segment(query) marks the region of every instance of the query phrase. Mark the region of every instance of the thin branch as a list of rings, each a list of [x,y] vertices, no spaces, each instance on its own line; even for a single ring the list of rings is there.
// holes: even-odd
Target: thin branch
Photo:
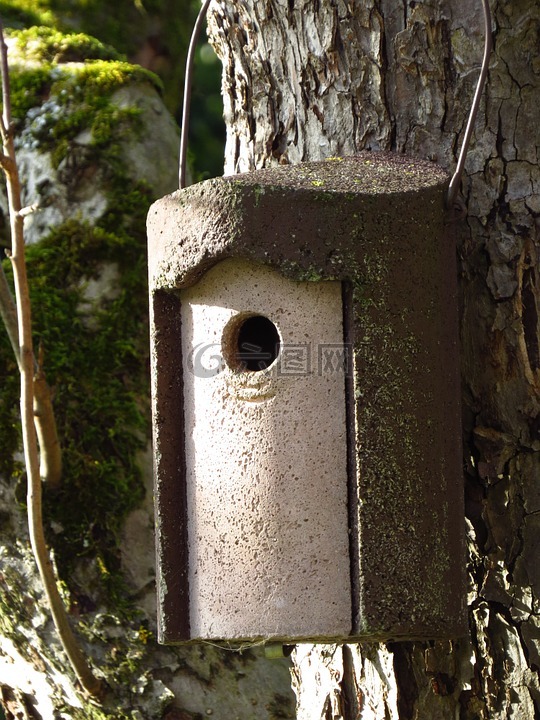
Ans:
[[[33,362],[35,374],[34,381],[34,422],[40,450],[40,477],[51,489],[56,489],[60,486],[62,474],[62,455],[52,401],[52,393],[44,375],[43,368],[42,348],[39,363],[34,358]],[[17,309],[3,269],[0,264],[0,314],[6,329],[20,372],[22,368],[19,347],[19,338]]]
[[[32,214],[39,210],[39,205],[38,203],[34,203],[31,205],[27,206],[23,208],[19,211],[19,215],[23,218]]]
[[[2,100],[3,104],[2,113],[2,128],[7,138],[11,127],[11,101],[10,78],[7,51],[2,20],[0,18],[0,70],[2,81]]]
[[[21,368],[19,349],[19,344],[18,323],[16,306],[2,266],[0,264],[0,315],[4,324],[15,356],[20,370]]]
[[[2,134],[3,152],[11,161],[12,169],[7,175],[7,191],[12,241],[12,251],[10,257],[13,266],[15,297],[17,311],[21,389],[21,421],[24,455],[28,481],[27,506],[30,541],[54,623],[64,650],[81,685],[88,694],[97,697],[101,694],[101,683],[92,673],[70,627],[66,610],[59,592],[45,540],[42,517],[42,503],[38,445],[34,422],[34,401],[35,393],[31,314],[25,256],[23,218],[20,213],[21,207],[21,188],[16,162],[13,138],[10,132],[11,106],[9,91],[9,76],[6,46],[0,22],[0,68],[2,83],[3,107],[3,123],[8,132]]]
[[[52,394],[43,371],[43,349],[40,345],[39,359],[34,379],[34,422],[40,449],[40,476],[50,489],[56,489],[60,487],[62,475],[62,455],[52,401]]]
[[[10,158],[0,153],[0,166],[7,174],[13,170],[12,165]],[[0,134],[4,143],[7,138],[7,133],[5,133],[1,124],[0,125]]]

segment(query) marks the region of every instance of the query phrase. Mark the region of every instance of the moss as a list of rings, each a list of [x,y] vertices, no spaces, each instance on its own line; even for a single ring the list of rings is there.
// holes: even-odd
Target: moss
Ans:
[[[59,63],[66,62],[81,62],[91,60],[122,60],[126,59],[110,46],[102,43],[94,37],[81,33],[72,33],[66,34],[49,27],[33,26],[26,29],[11,32],[10,37],[14,38],[14,49],[27,61],[36,61],[50,63],[55,62]]]
[[[193,25],[201,4],[195,0],[179,3],[174,0],[117,0],[113,3],[102,0],[85,0],[79,3],[72,0],[0,0],[0,13],[5,27],[18,28],[38,25],[52,27],[63,33],[83,32],[98,38],[110,48],[111,46],[131,60],[148,62],[163,80],[165,104],[178,119],[181,113],[179,88],[183,87],[185,59]],[[192,118],[189,147],[194,153],[197,179],[223,174],[223,150],[225,139],[220,90],[221,76],[220,63],[209,50],[209,45],[202,43],[196,54],[192,104]],[[64,55],[64,48],[60,42],[60,54]],[[87,55],[98,59],[103,55]],[[195,118],[202,118],[201,122],[195,122]],[[88,50],[93,53],[91,45]]]
[[[74,559],[86,555],[97,556],[103,582],[114,595],[118,590],[116,536],[125,515],[139,503],[143,495],[143,487],[136,459],[137,454],[146,444],[147,415],[140,399],[148,396],[147,371],[147,332],[145,271],[144,212],[151,199],[144,187],[124,194],[122,205],[118,205],[120,193],[116,194],[116,206],[97,228],[72,220],[55,229],[38,245],[28,247],[27,258],[33,313],[35,343],[43,346],[47,379],[55,389],[55,410],[63,448],[64,480],[60,492],[45,497],[46,516],[64,529],[54,539],[61,574],[68,582]],[[7,379],[0,396],[0,439],[3,449],[4,471],[14,469],[8,460],[15,448],[18,382],[11,382],[16,375],[10,349],[4,341],[1,349],[0,362],[3,377]],[[101,305],[92,323],[88,323],[83,302],[84,281],[97,276],[104,263],[117,263],[120,284],[116,298]]]
[[[110,715],[97,706],[89,702],[85,704],[84,708],[79,708],[71,706],[63,706],[58,709],[62,717],[68,717],[72,720],[106,720],[112,716]],[[115,720],[130,720],[130,716],[125,714],[120,711],[115,711]]]
[[[155,53],[160,74],[165,81],[169,108],[174,112],[178,104],[178,88],[183,86],[184,61],[193,24],[200,6],[193,0],[186,3],[178,3],[173,0],[146,0],[142,2],[131,0],[117,0],[113,3],[102,0],[86,0],[80,3],[69,0],[0,0],[0,10],[5,26],[14,27],[40,25],[53,27],[62,32],[81,31],[95,37],[129,57],[134,58],[144,47]]]
[[[64,463],[63,486],[57,492],[44,488],[45,527],[66,598],[78,615],[79,628],[95,643],[102,640],[93,630],[95,606],[112,608],[125,630],[125,638],[105,637],[102,668],[115,694],[127,695],[136,675],[141,673],[151,635],[137,620],[137,612],[124,583],[120,569],[119,534],[127,514],[141,503],[145,486],[136,460],[149,443],[148,321],[145,219],[152,197],[148,188],[126,176],[120,148],[128,132],[136,136],[141,126],[137,107],[118,107],[109,99],[117,89],[140,82],[158,84],[153,75],[119,60],[92,59],[88,62],[59,63],[51,48],[59,39],[41,30],[36,34],[51,43],[44,60],[33,68],[18,66],[11,75],[18,146],[50,150],[58,166],[76,157],[99,168],[99,190],[107,197],[108,209],[94,226],[75,218],[52,229],[39,243],[26,248],[33,314],[35,345],[44,347],[44,369],[52,389]],[[19,458],[19,376],[5,332],[0,329],[0,473],[21,489],[17,499],[24,506],[24,471]],[[3,633],[15,638],[31,620],[35,609],[24,605],[28,594],[18,585],[13,599],[6,584],[0,588],[0,625]],[[118,272],[114,290],[90,307],[86,287],[112,265]],[[69,706],[65,713],[74,718],[130,718],[129,711],[88,706],[78,712]],[[67,162],[58,170],[67,188],[77,190],[76,168]],[[8,260],[3,262],[8,276],[11,270]]]
[[[71,156],[74,145],[81,146],[77,139],[78,134],[86,130],[90,134],[84,143],[93,164],[99,164],[104,158],[105,150],[110,162],[118,156],[119,145],[128,134],[141,132],[138,107],[119,107],[111,101],[111,96],[123,87],[140,83],[153,85],[157,89],[162,88],[159,79],[152,73],[122,60],[105,58],[118,57],[116,53],[93,38],[79,34],[63,35],[47,27],[11,32],[12,48],[10,52],[13,116],[20,126],[20,142],[29,147],[52,151],[53,166],[58,168],[62,161]],[[84,62],[63,62],[64,60],[87,55],[91,56]],[[32,67],[28,65],[28,58],[39,60],[39,65]]]
[[[149,396],[147,370],[148,355],[145,216],[152,198],[147,188],[124,176],[119,147],[127,132],[138,132],[138,108],[119,107],[110,102],[110,95],[119,88],[139,82],[156,84],[156,78],[142,69],[117,60],[93,59],[84,63],[58,63],[58,50],[69,54],[75,46],[98,55],[110,52],[94,40],[73,35],[63,40],[59,34],[44,28],[36,28],[11,34],[20,49],[33,48],[34,55],[44,57],[43,64],[32,69],[23,66],[12,71],[13,113],[22,129],[17,142],[50,151],[57,166],[77,148],[77,161],[99,165],[109,208],[95,227],[73,219],[53,229],[39,244],[28,247],[27,258],[33,313],[35,344],[44,348],[46,376],[55,393],[54,403],[63,450],[64,482],[58,494],[45,493],[45,517],[62,530],[50,538],[55,548],[60,573],[77,601],[78,592],[70,578],[75,561],[83,555],[94,559],[104,588],[125,608],[125,596],[118,572],[117,534],[126,514],[140,503],[144,489],[135,458],[146,445],[148,422],[146,403],[140,400]],[[0,333],[0,372],[3,378],[0,394],[0,473],[17,481],[22,477],[22,466],[12,458],[19,445],[18,414],[19,381],[16,366],[5,333]],[[89,318],[84,296],[85,283],[98,277],[107,263],[118,267],[118,286],[108,300],[101,302]],[[74,139],[85,129],[91,137],[83,146]],[[74,169],[71,165],[66,182],[73,182]]]
[[[50,74],[50,70],[49,66],[45,65],[44,66],[30,70],[14,68],[10,73],[10,80],[11,96],[13,119],[20,120],[24,119],[30,110],[41,105],[46,98],[48,94],[50,84],[49,80]]]
[[[6,334],[2,328],[0,332],[0,374],[2,378],[2,386],[0,392],[0,445],[3,449],[0,453],[0,476],[17,478],[21,476],[22,468],[20,463],[16,462],[13,451],[18,445],[19,437],[19,416],[17,400],[20,386],[18,369]]]
[[[30,660],[33,650],[29,648],[27,640],[21,635],[20,628],[26,625],[30,626],[34,613],[33,602],[29,595],[28,589],[19,573],[15,572],[7,563],[3,563],[2,572],[0,578],[0,633],[5,637],[9,637],[13,642],[23,657]]]
[[[285,260],[281,263],[280,270],[285,276],[297,281],[315,282],[332,280],[337,279],[325,273],[321,268],[313,266],[306,268],[301,267],[297,262]]]
[[[70,68],[70,75],[89,93],[94,97],[99,94],[109,94],[126,85],[141,82],[148,82],[152,84],[158,89],[162,89],[162,85],[157,76],[153,73],[139,66],[123,61],[92,60]],[[73,88],[71,76],[68,80],[69,89]],[[62,88],[62,82],[55,83],[55,88]]]
[[[287,695],[276,694],[268,706],[269,719],[273,720],[288,719],[295,716],[291,713],[291,704],[290,699]]]
[[[0,0],[0,16],[2,17],[4,25],[14,27],[35,25],[52,24],[54,21],[54,14],[45,8],[39,8],[35,0]]]
[[[149,3],[145,0],[144,7],[133,0],[118,0],[113,4],[98,0],[88,0],[76,3],[71,0],[2,0],[0,7],[7,24],[44,25],[56,28],[63,32],[68,32],[76,28],[102,38],[109,44],[125,52],[132,51],[145,32],[145,23],[148,19],[148,14],[154,11],[161,12],[165,3],[163,0]],[[175,20],[177,25],[180,18],[176,16]]]

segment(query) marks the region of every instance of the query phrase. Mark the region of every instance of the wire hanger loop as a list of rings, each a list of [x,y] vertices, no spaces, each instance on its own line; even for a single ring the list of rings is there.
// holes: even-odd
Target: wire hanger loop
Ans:
[[[179,164],[179,188],[184,189],[186,181],[187,147],[189,123],[189,116],[191,101],[191,97],[193,66],[196,47],[199,35],[207,13],[211,0],[205,0],[198,14],[192,33],[190,41],[186,63],[184,90],[181,134]]]
[[[491,14],[488,0],[482,0],[484,15],[484,32],[485,36],[484,49],[481,71],[477,84],[456,168],[450,182],[446,199],[447,208],[451,209],[455,203],[459,189],[464,166],[482,94],[488,74],[489,60],[492,48]],[[186,63],[179,162],[179,188],[184,189],[186,181],[187,147],[194,57],[198,38],[208,10],[211,0],[205,0],[198,14],[191,36]]]

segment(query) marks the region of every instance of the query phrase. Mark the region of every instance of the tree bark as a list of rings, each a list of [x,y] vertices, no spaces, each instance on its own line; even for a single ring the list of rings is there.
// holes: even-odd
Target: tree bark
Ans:
[[[468,548],[470,635],[450,642],[365,643],[342,646],[298,646],[294,652],[293,685],[297,695],[299,720],[367,718],[465,720],[529,719],[540,716],[540,565],[538,558],[540,519],[540,361],[537,264],[540,191],[538,108],[540,104],[540,6],[524,0],[492,3],[494,48],[488,80],[465,168],[463,187],[467,215],[455,226],[459,260],[463,395],[464,470]],[[282,163],[292,163],[354,153],[363,149],[390,150],[430,159],[453,171],[482,57],[482,9],[479,1],[421,3],[393,0],[239,0],[211,5],[210,37],[224,65],[223,90],[227,127],[226,174]]]

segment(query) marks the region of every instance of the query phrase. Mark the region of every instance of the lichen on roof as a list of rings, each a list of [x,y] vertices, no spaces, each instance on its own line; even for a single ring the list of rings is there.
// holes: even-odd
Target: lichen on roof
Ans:
[[[327,193],[379,194],[411,192],[445,183],[448,178],[447,172],[434,163],[396,153],[378,153],[362,152],[357,155],[349,157],[332,157],[322,161],[301,163],[296,165],[272,167],[233,176],[225,179],[240,185],[254,185],[292,188]]]

